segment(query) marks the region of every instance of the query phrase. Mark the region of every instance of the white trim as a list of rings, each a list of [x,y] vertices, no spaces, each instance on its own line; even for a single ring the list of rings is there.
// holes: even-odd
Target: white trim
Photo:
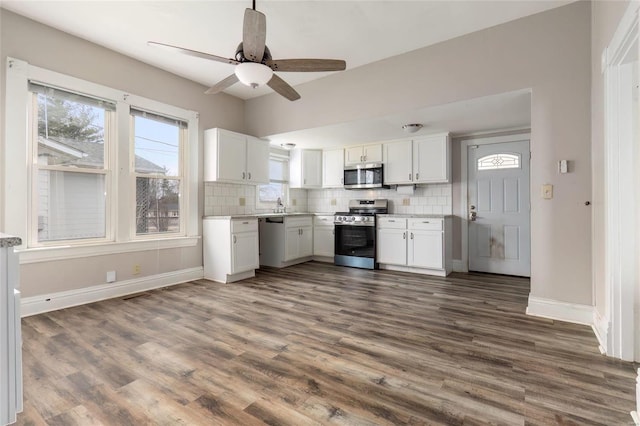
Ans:
[[[640,367],[637,371],[636,386],[636,411],[631,412],[631,416],[633,419],[636,425],[640,426]]]
[[[26,264],[95,256],[134,252],[176,248],[189,247],[195,246],[201,238],[199,235],[192,237],[167,238],[150,240],[142,240],[114,243],[103,243],[92,245],[83,245],[59,247],[41,247],[30,249],[17,250],[16,252],[20,253],[20,264]]]
[[[107,299],[178,284],[203,278],[203,267],[186,269],[113,283],[85,287],[80,289],[22,298],[21,313],[23,317],[95,302]]]
[[[593,313],[593,319],[592,328],[598,340],[599,344],[599,349],[602,354],[607,354],[607,349],[609,346],[608,339],[610,335],[609,331],[611,324],[609,319],[599,314],[599,313],[594,306]]]
[[[640,356],[636,351],[636,340],[640,332],[635,322],[636,315],[634,306],[640,272],[637,262],[637,257],[640,250],[635,237],[640,228],[640,223],[637,218],[637,204],[635,187],[638,177],[638,160],[634,158],[635,142],[630,128],[633,119],[632,108],[626,85],[631,83],[633,77],[626,64],[631,54],[638,60],[639,52],[630,51],[632,47],[637,44],[639,33],[638,2],[630,2],[628,7],[616,30],[611,42],[602,54],[606,61],[604,72],[605,104],[605,195],[604,199],[605,217],[605,272],[604,276],[605,296],[605,313],[611,320],[607,336],[607,355],[630,361]]]
[[[526,310],[527,315],[536,316],[592,326],[594,306],[576,304],[529,296],[528,302],[528,306]]]
[[[469,271],[465,270],[465,265],[461,259],[453,259],[452,262],[452,270],[455,272],[467,272]]]
[[[468,220],[467,220],[469,208],[467,190],[468,192],[468,146],[514,142],[525,140],[529,140],[529,150],[531,153],[531,134],[529,130],[522,133],[517,133],[499,136],[479,137],[471,135],[455,139],[460,141],[461,158],[460,203],[460,209],[457,213],[461,219],[461,244],[462,250],[459,269],[453,268],[458,272],[468,272],[469,258],[468,235]]]

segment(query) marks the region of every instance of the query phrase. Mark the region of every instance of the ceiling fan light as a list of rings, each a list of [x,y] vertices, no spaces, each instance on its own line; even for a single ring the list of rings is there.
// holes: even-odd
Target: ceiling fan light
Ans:
[[[235,69],[235,73],[239,81],[249,87],[255,88],[265,84],[272,78],[273,70],[267,66],[263,64],[251,62],[244,62],[237,65]]]

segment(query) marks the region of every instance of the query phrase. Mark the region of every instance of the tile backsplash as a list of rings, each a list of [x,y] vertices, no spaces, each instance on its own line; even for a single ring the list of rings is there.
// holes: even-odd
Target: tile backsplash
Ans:
[[[290,189],[290,199],[286,206],[288,212],[326,212],[347,211],[349,199],[385,198],[389,200],[390,213],[409,214],[452,214],[452,184],[432,184],[415,187],[412,194],[399,192],[395,189],[359,190],[327,189],[308,190]],[[220,215],[248,214],[270,212],[271,209],[256,205],[256,187],[251,185],[205,182],[205,216]]]

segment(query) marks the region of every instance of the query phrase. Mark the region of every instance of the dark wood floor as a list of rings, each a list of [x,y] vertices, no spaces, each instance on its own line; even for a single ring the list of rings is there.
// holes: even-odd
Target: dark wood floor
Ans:
[[[508,424],[598,424],[615,425],[632,424],[629,412],[634,409],[634,365],[600,356],[591,328],[525,316],[529,280],[476,274],[454,274],[447,278],[353,269],[312,262],[282,270],[262,269],[254,279],[225,285],[203,280],[128,297],[24,318],[25,412],[19,416],[19,424],[191,425],[232,424],[308,425],[319,424],[379,425],[384,424]]]

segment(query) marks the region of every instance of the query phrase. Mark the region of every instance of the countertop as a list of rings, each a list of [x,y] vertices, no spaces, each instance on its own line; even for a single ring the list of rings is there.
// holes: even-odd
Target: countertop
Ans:
[[[407,218],[423,218],[442,219],[453,216],[451,215],[437,214],[381,214],[377,215],[380,217],[384,217]]]
[[[202,219],[209,220],[218,220],[241,219],[259,218],[274,217],[283,217],[306,216],[314,216],[314,213],[296,212],[288,212],[286,213],[266,213],[244,214],[224,215],[210,216],[206,216]]]
[[[0,247],[10,247],[17,246],[23,243],[20,237],[13,236],[8,234],[0,233]]]

